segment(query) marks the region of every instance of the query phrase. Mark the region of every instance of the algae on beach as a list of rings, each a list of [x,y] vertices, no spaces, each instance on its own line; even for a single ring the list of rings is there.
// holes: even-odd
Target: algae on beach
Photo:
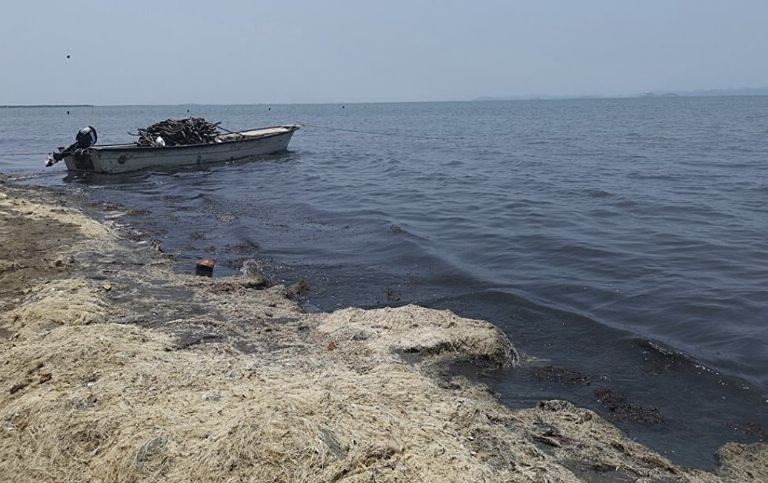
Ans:
[[[515,365],[517,356],[509,340],[491,324],[417,306],[371,310],[347,309],[328,314],[305,314],[280,286],[257,291],[243,278],[211,279],[175,274],[167,257],[121,237],[119,228],[96,222],[49,193],[5,187],[0,195],[0,240],[4,248],[0,272],[0,387],[0,473],[15,481],[338,481],[576,481],[595,478],[682,481],[768,480],[766,446],[729,444],[720,451],[721,468],[715,473],[681,468],[631,440],[593,412],[562,401],[546,401],[531,409],[511,410],[498,403],[485,387],[443,372],[444,363],[464,359],[494,365]]]

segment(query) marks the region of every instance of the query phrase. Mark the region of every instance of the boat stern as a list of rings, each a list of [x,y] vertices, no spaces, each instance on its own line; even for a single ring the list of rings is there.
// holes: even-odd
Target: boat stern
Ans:
[[[69,156],[64,159],[66,166],[69,171],[86,172],[93,172],[97,171],[94,157],[97,157],[96,153],[90,149],[86,149],[84,150],[77,150]]]

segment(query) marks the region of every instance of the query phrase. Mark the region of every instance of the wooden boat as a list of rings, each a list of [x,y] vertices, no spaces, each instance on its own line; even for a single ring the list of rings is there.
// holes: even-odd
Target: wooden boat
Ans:
[[[294,132],[301,127],[297,124],[292,124],[222,134],[216,137],[214,143],[153,147],[136,146],[136,144],[94,145],[84,149],[79,149],[64,158],[68,171],[103,173],[113,174],[140,170],[148,168],[169,168],[191,166],[201,166],[209,164],[248,159],[263,155],[285,151]]]

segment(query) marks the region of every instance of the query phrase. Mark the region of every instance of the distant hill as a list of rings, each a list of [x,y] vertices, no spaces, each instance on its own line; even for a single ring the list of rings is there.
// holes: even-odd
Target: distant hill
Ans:
[[[710,97],[733,96],[768,96],[768,88],[741,88],[737,89],[717,89],[682,91],[651,91],[640,94],[634,94],[611,96],[588,95],[586,96],[564,96],[542,95],[512,96],[502,96],[498,97],[484,96],[475,98],[473,101],[501,101],[524,100],[584,99],[619,98],[654,97]]]
[[[579,96],[566,96],[544,95],[523,95],[519,96],[501,96],[497,97],[489,96],[483,96],[472,99],[472,101],[504,101],[527,100],[556,100],[579,99],[594,99],[603,98],[604,96],[591,95]]]
[[[648,92],[643,94],[642,93],[641,97],[681,97],[681,95],[677,93],[671,92],[673,93],[662,93]]]
[[[681,91],[668,91],[650,92],[643,94],[643,96],[688,97],[698,97],[743,96],[768,96],[768,88],[740,88],[738,89],[713,89],[703,90]]]

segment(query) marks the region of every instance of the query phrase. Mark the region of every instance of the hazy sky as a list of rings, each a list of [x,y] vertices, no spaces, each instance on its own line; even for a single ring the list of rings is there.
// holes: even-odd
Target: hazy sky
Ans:
[[[655,90],[685,90],[768,86],[768,0],[537,0],[411,1],[296,0],[273,2],[238,0],[143,1],[28,0],[4,2],[0,14],[0,104],[82,103],[95,104],[258,103],[441,100],[464,100],[480,96],[553,95],[620,95]]]

